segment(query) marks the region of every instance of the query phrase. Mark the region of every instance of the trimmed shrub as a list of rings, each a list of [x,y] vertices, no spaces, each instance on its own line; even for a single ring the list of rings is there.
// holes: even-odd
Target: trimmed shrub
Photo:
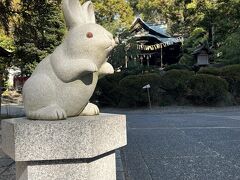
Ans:
[[[226,66],[222,68],[215,68],[211,67],[203,68],[195,75],[194,71],[180,70],[175,69],[166,71],[160,71],[163,73],[150,73],[135,75],[129,75],[126,71],[107,76],[99,80],[97,87],[92,100],[97,100],[101,106],[122,107],[129,107],[148,106],[148,98],[146,89],[141,88],[149,83],[151,85],[150,94],[151,100],[153,105],[160,105],[162,106],[175,104],[176,105],[185,105],[190,103],[198,105],[219,105],[220,102],[229,105],[237,102],[240,103],[240,65],[233,65],[231,66]],[[228,92],[228,88],[231,93]]]
[[[128,67],[127,69],[123,69],[124,74],[129,75],[134,75],[141,74],[144,70],[145,67],[138,62],[130,61],[128,63]]]
[[[223,79],[222,78],[210,75],[203,74],[199,74],[192,77],[189,83],[189,87],[191,90],[189,98],[194,103],[192,104],[201,105],[213,105],[217,104],[217,103],[225,100],[228,94],[228,83]]]
[[[174,99],[178,100],[179,98],[182,99],[187,94],[188,90],[188,83],[194,74],[193,72],[184,70],[169,70],[171,71],[167,71],[160,79],[160,81],[159,83],[161,88],[165,90],[167,94],[171,95]]]
[[[148,73],[150,74],[138,75],[132,75],[128,76],[121,80],[119,84],[121,88],[121,94],[122,96],[120,104],[121,107],[129,107],[146,106],[148,103],[148,98],[146,90],[142,89],[144,85],[150,84],[151,87],[150,92],[151,99],[153,104],[156,104],[158,95],[158,84],[160,77],[160,75],[156,73]]]
[[[158,98],[159,100],[158,105],[161,106],[167,106],[174,105],[178,104],[174,98],[166,92],[164,93],[160,93]]]
[[[121,91],[119,84],[120,80],[124,78],[126,74],[122,73],[113,73],[115,74],[105,76],[99,80],[94,94],[92,98],[90,99],[93,101],[97,101],[97,103],[101,106],[108,106],[117,107],[120,101],[121,97],[120,91]]]
[[[164,71],[168,71],[176,69],[174,70],[190,70],[191,72],[192,68],[191,67],[186,65],[180,64],[171,64],[173,65],[169,65],[165,67]]]
[[[229,90],[234,97],[237,103],[240,103],[240,66],[239,64],[237,65],[232,65],[223,67],[221,71],[221,77],[225,79],[229,84]]]
[[[212,67],[203,67],[205,68],[201,68],[198,72],[198,74],[206,74],[210,75],[219,76],[221,75],[221,69],[220,68]]]

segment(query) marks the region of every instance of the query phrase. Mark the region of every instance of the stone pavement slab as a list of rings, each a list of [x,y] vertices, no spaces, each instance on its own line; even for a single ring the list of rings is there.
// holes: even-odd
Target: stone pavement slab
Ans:
[[[239,168],[234,166],[223,157],[219,156],[209,156],[211,157],[205,156],[201,157],[200,155],[195,157],[164,158],[160,159],[149,159],[147,162],[149,167],[152,179],[157,180],[167,179],[176,180],[182,179],[193,180],[213,180],[224,179],[222,180],[238,179],[240,178],[239,173]]]
[[[117,180],[125,180],[125,168],[124,170],[122,159],[121,151],[120,149],[116,151],[116,162],[117,176]]]
[[[124,149],[124,164],[126,171],[126,180],[204,180],[225,180],[240,179],[240,112],[214,112],[204,113],[206,112],[188,113],[164,113],[160,114],[158,111],[152,114],[132,113],[127,113],[128,131],[128,145]]]

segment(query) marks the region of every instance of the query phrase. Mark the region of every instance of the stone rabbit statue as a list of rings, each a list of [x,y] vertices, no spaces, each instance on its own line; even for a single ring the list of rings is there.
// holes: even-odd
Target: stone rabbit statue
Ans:
[[[93,93],[97,83],[98,77],[107,74],[112,74],[114,71],[112,66],[106,61],[109,54],[115,45],[115,42],[111,33],[106,30],[95,22],[95,17],[92,3],[89,1],[81,5],[78,0],[63,0],[63,10],[66,23],[69,31],[62,44],[57,47],[54,52],[41,61],[33,72],[32,76],[28,79],[23,88],[23,98],[26,115],[30,119],[36,120],[40,119],[47,120],[56,120],[81,115],[95,115],[99,114],[99,110],[97,106],[88,102]]]

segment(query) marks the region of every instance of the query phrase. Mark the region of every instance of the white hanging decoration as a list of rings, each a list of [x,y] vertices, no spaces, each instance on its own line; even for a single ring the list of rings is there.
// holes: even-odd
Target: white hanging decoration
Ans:
[[[142,45],[137,45],[137,49],[139,50],[143,50],[147,51],[152,50],[150,51],[161,49],[161,48],[173,45],[175,43],[179,43],[179,42],[183,43],[184,39],[183,37],[179,37],[177,38],[173,38],[173,40],[171,41],[167,41],[163,43],[160,43],[152,45],[146,45],[140,44]]]

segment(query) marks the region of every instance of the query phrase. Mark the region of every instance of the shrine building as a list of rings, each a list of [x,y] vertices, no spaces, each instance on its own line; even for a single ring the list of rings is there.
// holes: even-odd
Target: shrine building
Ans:
[[[167,33],[166,29],[167,29],[165,24],[152,24],[144,22],[141,18],[137,18],[133,23],[130,29],[131,34],[134,39],[135,37],[135,39],[137,43],[137,49],[141,51],[137,57],[129,57],[140,61],[142,64],[147,65],[162,67],[166,65],[174,64],[179,62],[181,56],[181,52],[183,40],[183,37],[179,36],[172,36]]]

